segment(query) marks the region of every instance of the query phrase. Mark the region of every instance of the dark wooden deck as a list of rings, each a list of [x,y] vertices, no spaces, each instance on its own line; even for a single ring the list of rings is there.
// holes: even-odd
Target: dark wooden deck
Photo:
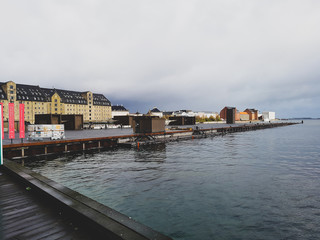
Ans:
[[[28,191],[26,186],[16,182],[11,176],[4,172],[0,169],[0,239],[31,239],[29,240],[46,239],[50,240],[57,239],[92,239],[87,230],[79,226],[65,216],[59,215],[61,214],[56,208],[52,208],[43,202],[45,200],[37,198]]]
[[[46,239],[50,240],[57,239],[88,239],[135,240],[170,240],[172,239],[146,226],[135,221],[129,217],[59,184],[14,162],[5,159],[4,165],[0,167],[0,240],[5,239],[33,239],[31,240]]]

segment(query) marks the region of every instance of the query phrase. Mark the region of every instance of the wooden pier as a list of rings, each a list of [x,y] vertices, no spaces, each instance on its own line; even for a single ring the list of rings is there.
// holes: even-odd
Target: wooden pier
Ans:
[[[27,240],[40,239],[46,239],[50,240],[59,239],[80,239],[86,240],[92,239],[88,231],[81,227],[69,218],[61,215],[59,209],[51,208],[48,207],[41,198],[35,197],[30,191],[27,185],[20,184],[8,174],[1,169],[0,172],[0,223],[0,239],[23,239]]]
[[[123,146],[127,147],[147,145],[178,140],[187,139],[204,138],[209,136],[222,135],[230,133],[250,131],[298,124],[290,122],[285,122],[281,123],[262,123],[233,126],[217,128],[204,129],[194,128],[196,129],[171,131],[157,133],[137,134],[117,136],[80,139],[36,142],[13,144],[3,145],[3,151],[4,157],[8,159],[13,159],[24,158],[32,156],[69,153],[88,150],[106,149]]]
[[[79,239],[83,240],[90,239],[133,240],[169,240],[172,239],[159,233],[146,226],[141,224],[122,214],[89,198],[59,184],[21,166],[16,163],[6,160],[4,165],[0,167],[0,239],[18,239],[29,240],[46,239],[50,240],[59,239]]]

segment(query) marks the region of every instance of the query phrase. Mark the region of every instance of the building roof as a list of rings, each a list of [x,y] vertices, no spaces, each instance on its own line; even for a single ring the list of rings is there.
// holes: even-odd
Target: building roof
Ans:
[[[107,106],[111,106],[111,102],[102,94],[99,94],[93,93],[93,105]]]
[[[50,89],[42,88],[42,89],[45,93],[48,99],[49,99],[56,93],[60,96],[61,100],[62,103],[69,104],[78,104],[85,105],[87,104],[87,100],[83,97],[81,92],[77,92],[73,91],[58,89]]]
[[[174,111],[167,111],[162,113],[165,115],[173,115]]]
[[[112,111],[129,111],[122,105],[113,105],[112,107]]]
[[[252,113],[254,113],[258,111],[254,109],[250,109],[248,108],[244,111],[248,111],[247,110],[251,112]]]
[[[156,107],[155,107],[149,111],[155,113],[157,112],[160,113],[161,111]]]
[[[46,102],[48,101],[47,97],[40,87],[39,86],[20,84],[16,84],[16,97],[18,101],[31,101]]]
[[[18,101],[31,101],[50,102],[52,97],[56,92],[60,97],[62,103],[69,104],[79,104],[86,105],[88,100],[84,97],[84,92],[71,91],[67,90],[57,89],[42,88],[34,85],[16,84],[16,92]],[[111,106],[111,102],[102,94],[93,93],[93,105],[107,106]],[[7,96],[4,90],[0,87],[0,99],[7,99]],[[0,86],[4,85],[6,83],[0,82]]]

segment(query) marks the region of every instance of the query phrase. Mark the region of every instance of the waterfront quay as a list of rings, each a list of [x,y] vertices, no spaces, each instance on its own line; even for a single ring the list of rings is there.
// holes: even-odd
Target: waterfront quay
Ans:
[[[86,130],[70,132],[73,136],[63,140],[27,142],[22,143],[6,144],[9,141],[4,141],[3,150],[4,157],[10,159],[14,159],[30,157],[41,155],[47,155],[69,153],[80,151],[92,150],[96,150],[119,147],[139,147],[143,145],[147,145],[179,140],[183,140],[208,137],[209,136],[221,135],[229,133],[248,131],[270,128],[291,125],[297,123],[289,122],[276,122],[272,123],[239,124],[234,125],[218,124],[210,128],[204,125],[201,127],[197,126],[171,129],[164,132],[139,134],[132,134],[132,129],[123,129],[107,130]],[[120,133],[122,135],[116,135]],[[108,134],[110,136],[104,136]]]

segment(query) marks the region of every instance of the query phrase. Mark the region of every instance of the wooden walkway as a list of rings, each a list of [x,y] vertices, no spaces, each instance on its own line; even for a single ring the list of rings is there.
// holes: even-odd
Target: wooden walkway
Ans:
[[[27,186],[24,186],[18,183],[4,172],[0,169],[0,239],[24,239],[37,240],[44,239],[48,240],[61,239],[78,239],[82,240],[89,239],[93,239],[91,235],[84,229],[78,226],[72,221],[66,217],[60,215],[58,209],[52,209],[42,201],[29,192]]]
[[[70,239],[79,240],[91,239],[98,240],[102,239],[119,240],[172,240],[172,239],[146,226],[135,221],[129,217],[59,184],[12,161],[5,159],[4,165],[0,167],[0,239],[38,240],[43,239],[49,240],[60,239]]]

